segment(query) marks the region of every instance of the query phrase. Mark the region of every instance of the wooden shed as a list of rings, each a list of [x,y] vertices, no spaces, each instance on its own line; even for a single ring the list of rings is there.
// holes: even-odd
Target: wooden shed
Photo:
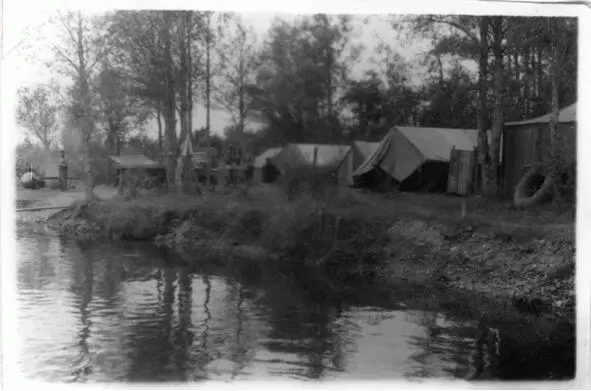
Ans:
[[[454,147],[450,154],[449,170],[447,186],[447,192],[451,194],[455,194],[463,196],[468,196],[473,194],[477,188],[479,182],[478,178],[477,161],[477,151],[475,147],[473,150],[459,150]]]
[[[160,185],[166,182],[166,170],[165,166],[148,158],[143,155],[128,155],[124,156],[108,156],[114,164],[114,167],[117,172],[115,185],[119,188],[119,192],[121,193],[125,184],[125,173],[130,172],[140,172],[148,176],[153,178],[155,183]]]
[[[506,123],[503,130],[502,161],[502,195],[506,198],[513,198],[515,187],[531,165],[542,162],[546,154],[549,137],[549,126],[551,114],[548,114],[528,120]],[[577,130],[576,119],[576,102],[560,110],[558,121],[558,130],[561,141],[561,149],[567,161],[574,163],[576,158],[576,134]]]

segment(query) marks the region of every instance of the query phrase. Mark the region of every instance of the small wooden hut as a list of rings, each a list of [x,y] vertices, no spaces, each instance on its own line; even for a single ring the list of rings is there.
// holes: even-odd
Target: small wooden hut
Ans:
[[[502,157],[502,195],[507,198],[512,198],[517,185],[529,168],[543,161],[546,152],[545,145],[548,141],[550,120],[551,114],[547,114],[536,118],[522,121],[505,123],[503,134]],[[560,110],[558,121],[558,131],[561,142],[561,150],[565,160],[575,163],[576,155],[576,134],[577,130],[576,111],[576,102]]]
[[[166,183],[166,170],[165,166],[148,158],[143,155],[127,155],[125,156],[111,156],[109,157],[112,162],[117,174],[115,184],[118,188],[119,195],[123,194],[124,187],[130,184],[129,179],[132,173],[139,175],[149,180],[149,182],[156,185],[160,185]]]

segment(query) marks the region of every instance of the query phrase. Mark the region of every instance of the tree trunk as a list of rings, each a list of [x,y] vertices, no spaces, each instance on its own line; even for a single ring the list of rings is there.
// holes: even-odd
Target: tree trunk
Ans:
[[[526,48],[523,58],[524,64],[524,73],[525,77],[524,84],[523,105],[523,109],[522,118],[530,118],[530,86],[531,82],[530,78],[529,59],[530,55],[528,49]]]
[[[489,17],[483,15],[480,19],[480,40],[479,63],[479,100],[478,121],[477,125],[478,129],[478,153],[479,163],[481,167],[481,185],[483,190],[488,187],[486,172],[489,165],[488,140],[487,133],[488,114],[487,101],[487,86],[488,64],[488,35]]]
[[[179,89],[180,103],[179,116],[181,124],[181,131],[179,141],[179,143],[184,143],[188,130],[187,118],[188,106],[188,81],[187,76],[188,72],[187,59],[186,32],[186,20],[184,16],[180,18],[180,35],[179,39],[180,59],[180,78]]]
[[[240,145],[241,151],[244,157],[245,151],[245,119],[246,115],[245,110],[245,75],[244,76],[245,70],[244,63],[245,59],[242,51],[239,66],[240,77],[239,94],[239,117],[240,139]]]
[[[498,177],[500,141],[504,123],[503,112],[503,87],[504,83],[503,66],[503,52],[502,48],[503,32],[503,16],[495,16],[493,19],[493,37],[494,35],[493,50],[495,59],[494,66],[494,91],[495,101],[493,117],[492,135],[490,149],[490,160],[488,188],[484,193],[490,197],[498,196]]]
[[[156,108],[157,115],[158,135],[158,141],[159,151],[161,158],[163,155],[163,144],[162,123],[161,114],[160,103]]]
[[[540,84],[538,78],[537,70],[538,68],[537,63],[536,52],[532,50],[530,63],[532,73],[533,95],[534,95],[536,102],[540,96]]]
[[[170,11],[165,11],[165,22],[163,28],[163,36],[165,55],[165,68],[166,102],[164,110],[165,124],[165,143],[167,166],[167,177],[169,185],[174,185],[175,179],[175,173],[177,152],[176,143],[177,145],[176,134],[176,99],[175,94],[174,65],[172,55],[171,29],[172,25],[172,15]]]
[[[441,56],[439,55],[437,55],[437,61],[439,73],[439,84],[442,88],[443,87],[445,82],[443,66]],[[485,69],[485,81],[486,79],[486,67]]]
[[[85,193],[85,200],[89,201],[94,198],[93,190],[94,186],[94,181],[90,153],[91,149],[90,144],[92,129],[92,124],[90,116],[90,88],[88,82],[88,77],[84,53],[85,53],[83,30],[83,21],[81,12],[78,12],[77,50],[78,60],[78,85],[80,96],[81,112],[80,121],[82,136],[82,155],[84,175]]]
[[[519,55],[517,51],[517,49],[514,54],[514,63],[515,79],[518,87],[517,88],[517,106],[519,110],[520,118],[518,119],[522,119],[523,105],[523,93],[521,79],[519,59]]]
[[[506,56],[507,62],[507,70],[508,80],[512,73],[512,68],[513,70],[512,63],[512,56],[511,52],[508,52]]]
[[[550,163],[548,166],[548,174],[549,180],[556,184],[561,169],[560,148],[558,129],[558,121],[560,105],[559,98],[559,87],[560,67],[561,59],[559,54],[562,53],[561,46],[563,44],[558,20],[554,17],[551,24],[553,32],[552,37],[553,39],[551,52],[551,85],[552,91],[551,114],[549,128],[550,132]],[[558,188],[554,184],[554,201],[558,201],[559,195]]]
[[[545,92],[544,77],[542,63],[542,55],[541,50],[542,49],[538,48],[537,53],[537,57],[536,72],[538,83],[538,96],[543,98],[545,96]]]
[[[206,184],[209,189],[211,182],[211,163],[210,150],[211,146],[210,133],[210,105],[211,101],[210,97],[211,93],[211,66],[210,62],[211,52],[211,17],[208,12],[207,19],[206,44],[206,120],[207,156],[206,179]]]
[[[188,20],[187,27],[187,38],[188,42],[187,44],[188,52],[187,50],[188,60],[188,73],[187,77],[188,81],[188,102],[187,123],[189,134],[192,138],[193,132],[192,114],[193,112],[193,83],[192,76],[193,72],[192,55],[192,40],[193,24],[192,11],[187,11],[187,16]]]

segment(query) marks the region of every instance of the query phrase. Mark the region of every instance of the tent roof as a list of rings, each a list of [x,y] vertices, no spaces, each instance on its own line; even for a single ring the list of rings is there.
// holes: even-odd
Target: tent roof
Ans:
[[[314,149],[318,148],[317,157],[317,166],[327,166],[331,164],[337,164],[341,162],[352,147],[345,145],[336,145],[314,144],[290,144],[289,147],[293,148],[303,158],[305,163],[309,164],[313,164],[314,154]]]
[[[559,115],[558,122],[563,123],[576,122],[576,102],[570,105],[563,108],[559,111]],[[531,124],[546,123],[550,123],[551,113],[549,113],[532,119],[520,121],[510,122],[505,123],[505,126],[515,126]]]
[[[425,128],[413,127],[396,127],[395,129],[404,135],[423,155],[428,160],[449,162],[450,154],[453,148],[460,150],[473,150],[477,145],[477,139],[478,135],[476,130],[468,129]]]
[[[185,138],[185,139],[181,145],[180,150],[180,156],[185,156],[192,155],[194,151],[193,148],[193,143],[191,137],[191,136],[188,132]]]
[[[370,155],[376,151],[380,144],[380,142],[374,142],[358,141],[354,141],[354,145],[360,152],[364,158],[368,158]]]
[[[114,161],[116,165],[120,168],[160,168],[164,166],[150,159],[143,155],[127,155],[125,156],[110,156],[110,159]]]
[[[267,159],[270,159],[280,153],[283,149],[283,147],[277,147],[273,148],[268,149],[264,152],[256,157],[254,161],[254,166],[255,168],[259,168],[263,167],[266,163]]]

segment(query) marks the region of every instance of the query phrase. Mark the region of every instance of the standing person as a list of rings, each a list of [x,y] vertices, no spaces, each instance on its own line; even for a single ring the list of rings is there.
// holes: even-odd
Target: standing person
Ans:
[[[61,191],[67,191],[68,187],[68,164],[65,155],[65,151],[61,149],[60,154],[61,156],[59,164],[59,175],[60,187]]]

